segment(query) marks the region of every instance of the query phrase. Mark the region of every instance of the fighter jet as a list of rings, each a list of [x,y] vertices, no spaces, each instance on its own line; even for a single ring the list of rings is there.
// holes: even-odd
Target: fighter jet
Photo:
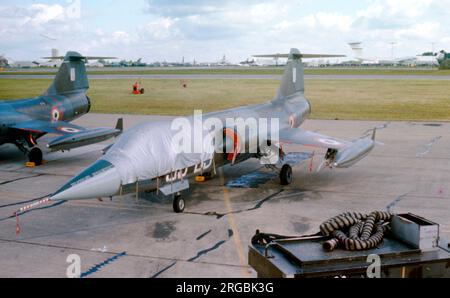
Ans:
[[[180,194],[189,187],[189,178],[195,177],[197,181],[215,174],[217,169],[226,165],[235,165],[251,158],[256,158],[273,170],[278,171],[281,185],[288,185],[293,182],[292,167],[284,161],[286,154],[283,149],[283,144],[296,144],[327,149],[324,165],[335,168],[348,168],[369,154],[375,145],[375,134],[352,141],[344,141],[299,128],[311,113],[311,106],[304,94],[304,66],[301,58],[342,57],[334,55],[314,55],[302,54],[296,49],[292,49],[290,54],[269,56],[288,58],[288,62],[278,91],[272,101],[262,104],[248,106],[207,114],[201,120],[196,116],[185,118],[185,123],[180,126],[172,120],[143,123],[124,133],[113,146],[109,148],[104,156],[65,184],[50,197],[50,201],[86,199],[109,197],[144,190],[159,192],[173,197],[173,208],[176,213],[184,212],[186,202]],[[266,133],[251,133],[249,129],[244,130],[245,137],[234,126],[230,126],[226,119],[252,119],[256,122],[263,119],[267,120]],[[197,134],[212,137],[200,139],[200,150],[186,151],[177,149],[180,135],[187,138],[185,145],[199,145],[197,140],[190,130],[183,131],[185,126],[197,126],[199,121],[204,124]],[[205,123],[211,120],[216,124],[209,126]]]
[[[122,131],[122,119],[118,121],[116,128],[105,128],[87,129],[68,123],[89,112],[92,103],[86,93],[89,87],[85,66],[85,62],[89,59],[99,59],[95,57],[84,57],[75,52],[68,52],[65,57],[60,57],[63,62],[52,84],[43,94],[34,98],[4,101],[0,103],[0,145],[10,143],[16,145],[23,153],[28,155],[29,161],[37,165],[41,165],[43,160],[42,150],[38,146],[38,139],[47,134],[55,134],[60,136],[50,140],[47,146],[51,151],[67,150],[103,141],[119,135]]]

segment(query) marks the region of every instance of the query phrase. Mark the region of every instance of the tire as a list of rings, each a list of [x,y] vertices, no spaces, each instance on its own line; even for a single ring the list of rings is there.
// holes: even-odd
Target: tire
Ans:
[[[38,166],[42,165],[43,159],[43,154],[40,148],[34,147],[36,148],[32,148],[28,155],[29,159],[29,161],[35,163],[36,166]]]
[[[293,181],[293,173],[292,168],[291,166],[286,164],[286,165],[283,166],[280,173],[280,181],[281,185],[285,186],[290,185]]]
[[[173,209],[175,213],[183,213],[185,209],[185,200],[181,197],[183,196],[177,195],[179,196],[175,196],[173,203]]]

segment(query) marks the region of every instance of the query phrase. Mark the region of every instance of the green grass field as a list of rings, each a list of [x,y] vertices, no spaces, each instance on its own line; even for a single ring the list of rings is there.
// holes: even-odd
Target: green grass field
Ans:
[[[306,95],[312,104],[313,110],[312,118],[318,119],[385,120],[444,121],[450,121],[450,84],[445,81],[422,80],[418,81],[406,80],[334,80],[330,81],[318,80],[307,80],[306,85]],[[273,80],[196,80],[188,81],[188,88],[184,89],[178,80],[143,80],[143,86],[146,90],[146,94],[138,96],[130,94],[132,81],[128,80],[91,80],[91,87],[89,94],[93,103],[92,112],[101,113],[136,114],[187,115],[192,113],[194,109],[201,109],[205,112],[209,112],[243,105],[260,103],[270,100],[276,91],[280,82]],[[35,96],[42,93],[52,80],[40,79],[23,81],[16,80],[0,79],[0,100]]]
[[[88,73],[92,75],[104,75],[108,74],[115,75],[175,75],[206,75],[204,74],[221,75],[281,75],[285,69],[281,67],[273,67],[271,68],[219,68],[203,69],[205,68],[193,69],[190,68],[184,69],[177,68],[173,69],[167,68],[163,69],[159,68],[152,69],[148,68],[132,68],[134,69],[106,68],[101,70],[97,69],[88,69]],[[305,75],[418,75],[441,76],[450,76],[450,70],[426,69],[394,69],[382,68],[378,69],[370,68],[324,68],[320,69],[305,69]],[[17,75],[47,75],[56,72],[56,69],[49,70],[52,72],[44,71],[39,71],[38,69],[33,71],[21,70],[11,72],[6,70],[0,72],[0,74]]]

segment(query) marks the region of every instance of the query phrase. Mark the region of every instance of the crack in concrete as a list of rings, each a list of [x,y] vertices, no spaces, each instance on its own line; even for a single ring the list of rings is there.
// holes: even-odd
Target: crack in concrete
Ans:
[[[212,251],[216,250],[221,247],[221,246],[227,242],[226,240],[221,240],[223,241],[220,241],[210,248],[199,251],[196,256],[189,259],[188,258],[188,262],[192,262],[198,259],[202,256],[207,254]]]
[[[404,194],[399,196],[386,207],[388,212],[392,212],[394,207],[396,207],[396,205],[406,198],[410,193],[410,192]]]
[[[416,157],[418,158],[422,158],[429,154],[433,148],[436,143],[441,139],[442,139],[442,136],[438,136],[438,137],[433,138],[425,147],[426,150],[423,152],[417,154]]]
[[[202,239],[212,232],[212,230],[210,230],[206,232],[197,237],[196,240],[198,241]]]
[[[0,238],[0,242],[10,243],[21,244],[40,247],[51,248],[66,250],[74,250],[82,252],[91,253],[98,253],[91,250],[79,247],[70,246],[66,246],[53,244],[47,244],[20,240],[16,240]],[[178,262],[187,262],[186,260],[159,256],[146,255],[138,254],[127,253],[125,257],[131,257],[148,259],[155,260],[164,260],[171,261],[175,260]],[[223,266],[236,268],[241,266],[236,265],[232,265],[224,263],[210,262],[200,262],[198,263],[213,265],[219,265]],[[112,252],[105,252],[104,254],[114,255],[119,253],[111,251]]]
[[[187,260],[187,262],[193,262],[198,259],[207,254],[218,249],[222,246],[230,239],[234,236],[234,232],[230,229],[228,229],[228,239],[219,241],[211,247],[197,252],[197,255]],[[178,261],[175,261],[169,265],[156,273],[152,276],[149,278],[156,278],[174,266]],[[211,232],[211,230],[208,231],[200,236],[205,236]],[[198,237],[197,240],[199,240]]]
[[[254,211],[260,208],[267,202],[273,199],[286,190],[283,189],[275,193],[260,201],[253,207],[246,209],[238,210],[225,213],[219,213],[215,211],[211,212],[202,213],[186,212],[188,214],[200,215],[209,216],[216,216],[217,221],[218,220],[226,216],[226,215],[244,213],[242,212],[247,212]]]
[[[87,271],[81,274],[80,277],[80,278],[84,278],[90,275],[95,273],[107,265],[126,255],[126,252],[122,252],[110,258],[109,258],[103,262],[96,265],[92,267]]]
[[[149,278],[156,278],[177,264],[178,261],[174,261],[174,262],[164,268],[156,273]]]
[[[33,176],[22,177],[15,179],[3,182],[0,183],[0,186],[12,183],[23,180],[35,178],[42,176],[44,176],[44,174],[37,174]]]

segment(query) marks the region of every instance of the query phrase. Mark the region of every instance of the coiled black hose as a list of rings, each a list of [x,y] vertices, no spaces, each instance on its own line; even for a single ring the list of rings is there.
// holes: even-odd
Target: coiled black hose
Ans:
[[[323,247],[325,250],[330,252],[337,248],[340,244],[345,249],[351,251],[357,251],[371,249],[376,247],[383,241],[385,232],[389,229],[389,225],[393,215],[392,213],[379,211],[375,211],[367,215],[359,213],[350,212],[339,215],[323,223],[320,227],[321,233],[325,236],[333,236],[331,240],[324,242]]]

